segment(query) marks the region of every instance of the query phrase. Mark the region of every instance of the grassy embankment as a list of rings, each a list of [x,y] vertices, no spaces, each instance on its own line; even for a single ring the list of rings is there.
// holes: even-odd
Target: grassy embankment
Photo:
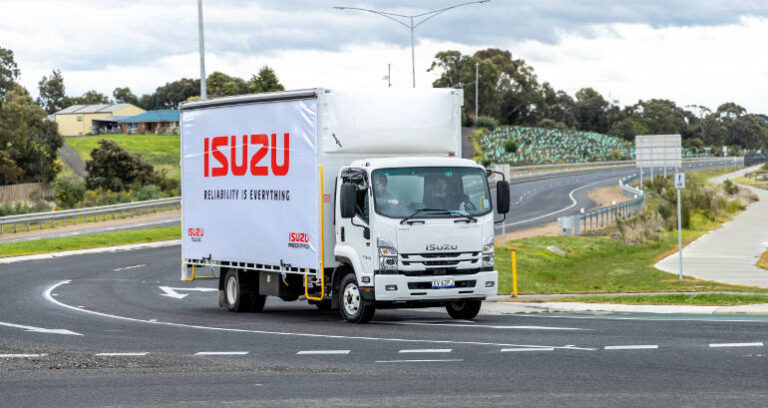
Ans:
[[[692,295],[678,294],[656,295],[618,296],[613,297],[609,296],[596,296],[574,297],[559,299],[556,301],[566,301],[592,303],[645,304],[668,305],[693,305],[710,306],[733,305],[751,304],[768,303],[768,295],[752,294],[736,295],[738,294],[728,294],[713,293],[709,294],[700,294]]]
[[[612,227],[591,236],[567,237],[537,237],[509,241],[507,246],[517,250],[518,285],[520,294],[569,293],[586,293],[680,291],[707,291],[768,292],[764,290],[705,281],[686,277],[683,281],[679,281],[677,276],[659,271],[652,265],[677,250],[677,230],[659,227],[658,235],[645,242],[631,244],[615,238],[617,227]],[[689,226],[683,230],[684,246],[718,226],[730,217],[741,211],[739,206],[726,203],[717,214],[699,210],[691,210]],[[500,275],[500,293],[510,293],[512,289],[510,249],[499,247],[496,251],[496,265]],[[690,183],[704,183],[706,179],[728,172],[721,169],[688,173]],[[663,200],[649,194],[647,212],[661,212],[660,208],[664,206]],[[562,257],[547,250],[546,246],[554,246],[564,251],[566,256]]]
[[[114,141],[119,145],[132,153],[141,153],[143,158],[153,165],[158,170],[166,170],[168,177],[180,180],[180,135],[163,135],[117,134],[113,135],[106,135],[69,137],[64,140],[77,151],[83,161],[90,160],[90,152],[98,146],[98,140],[105,139]]]
[[[181,235],[179,226],[173,226],[139,230],[128,230],[60,238],[42,239],[29,241],[0,244],[0,257],[4,257],[37,254],[50,252],[83,249],[119,245],[151,242],[178,239]]]

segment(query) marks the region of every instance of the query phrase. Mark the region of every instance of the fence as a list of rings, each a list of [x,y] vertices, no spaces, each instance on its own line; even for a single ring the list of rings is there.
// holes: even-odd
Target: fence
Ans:
[[[558,217],[558,223],[564,236],[573,236],[580,235],[581,232],[600,228],[615,223],[618,218],[628,218],[641,211],[645,208],[645,195],[643,191],[632,187],[627,184],[638,177],[628,177],[619,180],[619,185],[623,194],[631,198],[628,201],[579,214],[568,216]]]
[[[29,200],[31,194],[38,190],[43,196],[48,195],[52,192],[50,190],[46,185],[39,183],[26,183],[24,184],[20,184],[0,186],[0,203],[12,203],[18,201],[25,201]]]
[[[67,221],[71,220],[73,225],[77,224],[79,219],[83,223],[87,223],[90,217],[95,222],[100,216],[106,221],[110,214],[114,220],[119,214],[121,218],[144,214],[151,212],[165,211],[175,208],[180,208],[180,197],[142,201],[134,203],[127,203],[77,209],[16,215],[0,217],[0,236],[8,226],[14,233],[18,232],[20,225],[29,232],[36,225],[42,230],[46,225],[54,229],[57,225],[57,221],[61,221],[61,225],[67,225]]]

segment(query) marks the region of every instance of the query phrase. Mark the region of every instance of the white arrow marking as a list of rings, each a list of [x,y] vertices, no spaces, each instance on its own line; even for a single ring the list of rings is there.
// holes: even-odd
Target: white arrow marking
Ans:
[[[79,335],[83,335],[69,330],[63,329],[48,329],[37,327],[21,325],[3,322],[0,322],[0,326],[12,327],[22,329],[29,332],[46,333],[52,334],[73,335]]]
[[[163,292],[166,292],[161,295],[177,299],[182,299],[189,295],[187,294],[181,294],[176,291],[197,291],[202,292],[217,291],[217,288],[201,288],[197,287],[193,288],[182,288],[174,287],[158,286]]]

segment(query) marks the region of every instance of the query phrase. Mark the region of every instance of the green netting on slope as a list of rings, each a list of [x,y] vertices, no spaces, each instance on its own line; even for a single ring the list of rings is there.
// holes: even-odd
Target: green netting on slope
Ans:
[[[514,126],[499,128],[492,132],[481,135],[478,142],[482,150],[483,158],[492,163],[508,163],[514,165],[530,165],[564,163],[575,163],[618,160],[633,160],[635,155],[633,143],[629,143],[608,135],[592,132]],[[506,152],[504,145],[510,139],[517,143],[518,149],[514,154]],[[684,148],[682,157],[697,157],[703,155],[696,155]]]

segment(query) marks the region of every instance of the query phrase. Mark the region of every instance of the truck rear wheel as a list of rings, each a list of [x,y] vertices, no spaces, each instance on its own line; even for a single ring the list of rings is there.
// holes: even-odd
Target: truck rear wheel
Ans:
[[[371,320],[375,312],[375,305],[365,302],[362,296],[354,273],[349,273],[342,278],[338,292],[340,295],[339,308],[341,316],[344,320],[350,323],[366,323]]]
[[[450,302],[446,307],[448,313],[452,318],[457,319],[470,320],[476,317],[480,310],[482,304],[482,300],[463,300],[459,301]]]
[[[253,311],[258,312],[262,311],[266,300],[266,296],[253,293],[248,293],[243,290],[237,271],[233,269],[227,271],[224,283],[224,302],[229,311],[238,312],[249,312]]]

